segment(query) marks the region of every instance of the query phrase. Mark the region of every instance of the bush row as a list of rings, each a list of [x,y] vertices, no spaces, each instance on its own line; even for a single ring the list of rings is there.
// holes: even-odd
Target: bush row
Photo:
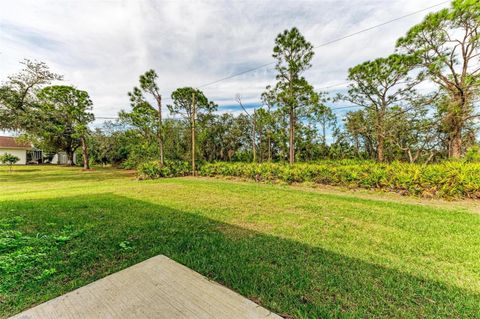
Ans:
[[[480,198],[480,164],[475,163],[448,162],[426,165],[395,162],[387,164],[364,161],[326,161],[317,163],[301,163],[290,166],[282,163],[225,163],[221,162],[205,164],[200,168],[200,175],[207,176],[234,176],[253,179],[260,181],[283,181],[288,183],[303,182],[311,182],[321,184],[392,191],[398,192],[407,195],[413,195],[426,197],[459,198],[465,197],[472,198]]]
[[[164,177],[176,177],[189,175],[191,172],[190,164],[188,162],[180,161],[166,161],[163,165],[158,161],[148,161],[138,165],[137,170],[138,176],[140,180],[148,179],[152,179]]]

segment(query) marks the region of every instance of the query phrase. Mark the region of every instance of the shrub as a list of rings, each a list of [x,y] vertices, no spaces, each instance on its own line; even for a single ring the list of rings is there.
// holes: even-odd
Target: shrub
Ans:
[[[225,163],[221,162],[206,164],[201,167],[199,173],[204,176],[233,176],[254,179],[258,181],[283,181],[289,183],[312,182],[319,184],[335,185],[359,188],[376,189],[398,192],[404,194],[427,197],[458,198],[464,197],[473,198],[480,198],[480,163],[444,162],[445,163],[425,165],[396,162],[387,164],[368,161],[325,161],[313,163],[299,163],[291,166],[283,163]]]
[[[138,176],[140,180],[149,179],[154,179],[164,177],[172,177],[185,176],[191,174],[190,165],[188,162],[180,161],[166,161],[163,165],[158,161],[148,161],[138,165],[137,170]]]
[[[9,153],[6,153],[0,156],[0,162],[9,166],[10,171],[12,171],[12,166],[18,162],[19,160],[20,162],[20,158],[14,155]]]
[[[473,162],[480,162],[480,147],[475,145],[475,146],[470,147],[467,151],[464,158],[465,161],[470,163]]]

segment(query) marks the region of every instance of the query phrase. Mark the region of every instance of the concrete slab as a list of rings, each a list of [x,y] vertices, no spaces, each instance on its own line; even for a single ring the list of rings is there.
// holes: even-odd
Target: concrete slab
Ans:
[[[225,287],[209,280],[188,268],[164,256],[160,255],[113,274],[83,287],[39,305],[15,316],[10,319],[58,319],[106,318],[125,319],[136,318],[154,318],[161,319],[194,318],[263,319],[278,319],[282,318]]]

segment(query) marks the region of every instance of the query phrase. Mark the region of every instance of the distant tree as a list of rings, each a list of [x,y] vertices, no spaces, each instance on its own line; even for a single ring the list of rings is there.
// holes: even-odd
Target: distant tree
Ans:
[[[368,110],[359,110],[357,111],[351,111],[347,113],[345,120],[345,130],[350,136],[352,140],[354,149],[355,149],[356,157],[361,158],[376,158],[375,149],[375,136],[374,129],[372,123],[373,121],[370,120]]]
[[[269,108],[259,108],[256,112],[256,121],[258,129],[259,139],[259,149],[260,161],[265,161],[263,160],[272,161],[272,135],[274,134],[274,130],[275,120],[271,111]]]
[[[420,79],[412,79],[409,75],[412,69],[417,62],[416,57],[396,54],[387,57],[365,62],[349,69],[348,80],[352,82],[349,86],[348,94],[341,97],[341,98],[361,107],[368,111],[368,117],[374,122],[372,123],[375,133],[376,149],[377,161],[384,162],[385,141],[387,137],[388,129],[388,122],[392,113],[393,107],[397,107],[400,105],[405,105],[405,101],[412,99],[415,93],[414,88]],[[408,112],[408,104],[404,109]]]
[[[6,154],[0,155],[0,162],[9,166],[10,173],[12,170],[12,166],[18,162],[19,160],[20,162],[20,158],[14,155],[9,153],[4,153]]]
[[[164,163],[164,131],[162,119],[162,97],[159,92],[159,88],[156,82],[158,76],[154,70],[150,70],[139,77],[140,87],[134,87],[133,91],[128,93],[132,109],[132,112],[120,111],[120,118],[131,125],[140,129],[146,138],[151,139],[156,139],[158,146],[159,157],[162,164]],[[150,95],[155,101],[157,105],[155,107],[151,105],[146,94]]]
[[[182,120],[174,117],[165,119],[164,126],[165,136],[169,136],[165,141],[165,151],[168,155],[170,159],[175,160],[188,161],[190,158],[190,148],[191,150],[190,141],[191,131],[189,123],[184,123],[186,122]]]
[[[200,152],[197,152],[203,160],[210,161],[222,160],[223,161],[232,161],[237,160],[241,157],[246,160],[251,159],[251,143],[252,121],[246,114],[232,115],[234,114],[224,113],[219,115],[209,112],[199,114],[196,127],[197,144]]]
[[[276,69],[277,73],[276,77],[277,83],[271,90],[268,86],[266,96],[277,106],[283,109],[288,116],[289,120],[289,161],[292,165],[295,160],[295,130],[297,125],[298,109],[304,106],[313,104],[315,99],[318,98],[312,87],[302,75],[302,73],[311,67],[310,62],[314,56],[313,45],[306,40],[296,27],[285,31],[277,36],[272,56],[276,59]]]
[[[251,130],[251,134],[248,134],[251,136],[252,152],[252,160],[253,162],[257,162],[257,128],[258,130],[257,123],[257,118],[256,109],[253,109],[251,112],[247,111],[246,107],[244,106],[242,102],[241,95],[237,94],[235,98],[236,101],[245,113],[249,119],[250,121]]]
[[[320,124],[321,132],[321,141],[324,147],[326,145],[326,134],[328,128],[334,130],[337,122],[337,119],[331,108],[326,105],[327,99],[325,93],[318,93],[319,98],[316,103],[312,104],[309,109],[308,114],[309,119],[313,121],[315,125],[316,123]]]
[[[40,138],[41,142],[49,148],[60,149],[66,152],[68,160],[68,165],[74,165],[74,152],[82,145],[84,168],[89,170],[89,162],[87,142],[88,124],[94,120],[93,114],[89,112],[92,108],[92,103],[87,92],[75,88],[71,86],[50,86],[42,89],[37,95],[39,101],[36,111],[38,115],[36,129],[33,131],[34,135]]]
[[[439,125],[435,119],[436,116],[429,115],[429,101],[436,100],[437,94],[432,97],[419,97],[409,102],[416,105],[409,108],[408,112],[398,107],[393,107],[391,113],[392,113],[388,120],[387,138],[390,144],[391,159],[399,159],[412,163],[420,161],[426,163],[431,161],[434,156],[438,154],[439,140],[438,129]]]
[[[357,153],[355,149],[349,141],[348,138],[348,134],[344,131],[343,131],[336,127],[333,132],[333,136],[334,138],[333,142],[329,146],[328,153],[329,159],[338,159],[359,158],[363,157]]]
[[[462,143],[466,126],[478,116],[474,111],[474,99],[478,94],[480,83],[480,68],[478,64],[480,60],[480,2],[473,0],[453,0],[451,8],[444,9],[426,16],[424,20],[410,29],[405,36],[396,41],[398,50],[413,54],[421,58],[419,63],[423,72],[445,92],[449,98],[447,103],[441,105],[442,123],[449,135],[449,155],[453,158],[459,158],[462,153]]]
[[[196,139],[195,135],[196,129],[196,122],[198,115],[205,112],[209,113],[214,111],[217,109],[217,105],[207,99],[204,94],[200,90],[189,87],[183,87],[175,90],[171,95],[174,104],[168,105],[169,111],[173,114],[179,114],[189,123],[191,134],[191,151],[192,173],[194,176],[196,171],[195,166],[195,162],[196,148],[195,143]]]
[[[267,86],[266,91],[262,93],[261,98],[262,102],[262,106],[259,110],[258,115],[258,119],[261,130],[264,132],[265,138],[266,149],[267,157],[267,161],[272,161],[273,156],[272,147],[273,141],[273,137],[275,129],[276,120],[273,113],[273,109],[275,106],[275,100],[274,93],[270,86]],[[262,145],[260,144],[261,153],[262,151]]]
[[[9,76],[7,81],[0,85],[0,129],[27,132],[35,128],[36,124],[35,113],[35,109],[37,100],[36,93],[43,87],[56,80],[61,80],[62,76],[51,72],[48,66],[42,62],[32,61],[27,59],[20,63],[24,66],[22,71],[16,74]]]
[[[107,121],[100,127],[95,128],[88,136],[88,145],[90,161],[94,163],[105,165],[110,164],[116,165],[121,163],[127,159],[131,148],[142,138],[133,139],[128,135],[129,129],[121,122],[117,122]]]

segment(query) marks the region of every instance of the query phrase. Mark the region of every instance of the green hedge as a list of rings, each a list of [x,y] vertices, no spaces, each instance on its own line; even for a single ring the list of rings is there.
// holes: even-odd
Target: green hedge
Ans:
[[[158,161],[148,161],[138,165],[137,170],[138,175],[139,179],[154,179],[164,177],[176,177],[189,175],[191,172],[191,168],[189,162],[179,161],[166,161],[163,165]]]
[[[404,194],[427,197],[458,198],[466,197],[471,198],[480,198],[480,164],[476,163],[448,162],[437,164],[424,165],[395,162],[388,164],[377,163],[368,161],[326,161],[315,163],[301,163],[291,166],[281,163],[264,163],[260,164],[248,163],[225,163],[221,162],[205,164],[200,168],[200,175],[207,176],[234,176],[253,179],[260,181],[283,181],[289,183],[311,182],[320,184],[345,186],[357,188],[378,189],[397,192]]]

